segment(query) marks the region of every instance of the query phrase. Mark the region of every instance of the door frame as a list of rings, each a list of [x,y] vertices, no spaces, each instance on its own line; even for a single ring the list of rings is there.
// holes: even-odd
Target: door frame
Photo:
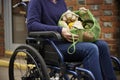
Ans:
[[[13,35],[12,30],[12,0],[3,0],[4,6],[4,27],[5,41],[5,52],[6,50],[9,51],[13,51],[16,47],[20,45],[21,44],[17,44],[13,43],[12,38],[13,37],[12,33]]]

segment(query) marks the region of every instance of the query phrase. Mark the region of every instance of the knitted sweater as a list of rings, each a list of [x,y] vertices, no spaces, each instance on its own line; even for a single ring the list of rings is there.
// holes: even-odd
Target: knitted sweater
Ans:
[[[66,4],[65,4],[64,0],[57,0],[57,3],[55,4],[50,0],[30,0],[29,4],[28,4],[27,23],[27,27],[29,32],[32,31],[56,31],[60,33],[61,33],[62,29],[62,27],[58,27],[58,25],[57,27],[59,19],[63,13],[67,10]]]

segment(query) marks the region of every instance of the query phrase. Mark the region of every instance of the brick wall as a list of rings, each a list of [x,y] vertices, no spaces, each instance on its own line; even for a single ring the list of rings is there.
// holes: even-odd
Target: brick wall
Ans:
[[[107,41],[109,45],[110,49],[112,55],[120,56],[119,54],[120,54],[119,52],[120,48],[119,42],[120,42],[119,40],[120,36],[119,37],[120,29],[120,24],[119,26],[120,19],[119,8],[120,0],[65,0],[69,9],[76,10],[80,8],[81,7],[85,7],[89,9],[90,9],[90,10],[94,15],[99,22],[101,26],[102,31],[101,33],[101,37],[99,37],[103,40]]]
[[[110,48],[111,54],[115,55],[120,56],[119,54],[120,50],[120,40],[119,42],[120,35],[119,37],[120,31],[120,24],[119,26],[120,18],[120,13],[119,9],[120,7],[119,3],[120,5],[120,0],[64,0],[67,2],[68,8],[75,10],[79,9],[79,7],[83,7],[83,6],[90,9],[96,18],[99,22],[101,26],[102,32],[101,31],[101,36],[100,38],[108,42]],[[0,14],[0,56],[4,54],[4,27],[3,14],[3,12],[1,16]],[[13,3],[17,1],[20,1],[18,0],[13,0]]]
[[[2,14],[0,14],[0,56],[3,56],[4,54],[4,23],[3,10],[3,3],[2,6]]]

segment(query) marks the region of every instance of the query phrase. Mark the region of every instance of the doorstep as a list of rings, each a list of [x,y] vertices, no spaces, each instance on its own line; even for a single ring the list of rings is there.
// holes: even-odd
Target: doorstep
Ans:
[[[0,67],[8,67],[9,65],[9,61],[8,60],[0,59]]]
[[[12,51],[5,51],[5,56],[0,58],[0,67],[7,67],[8,69],[9,65],[10,58],[13,53]],[[26,69],[26,65],[24,64],[20,64],[16,62],[15,64],[14,62],[14,66],[20,66],[22,70],[23,69]],[[20,57],[21,56],[25,57],[26,56],[24,52],[18,52],[20,53]],[[29,67],[33,67],[33,65],[28,65]],[[19,54],[17,55],[19,56]]]
[[[0,58],[0,67],[8,67],[9,65],[9,61],[12,54],[12,51],[5,51],[5,56],[1,57]]]

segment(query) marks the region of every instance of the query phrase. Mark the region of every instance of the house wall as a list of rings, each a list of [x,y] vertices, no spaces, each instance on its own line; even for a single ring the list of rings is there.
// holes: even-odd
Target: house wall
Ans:
[[[4,50],[5,52],[4,47],[4,20],[3,9],[3,0],[2,0],[1,4],[2,3],[1,5],[0,3],[0,8],[1,6],[0,10],[3,10],[1,11],[0,12],[1,12],[0,15],[0,56],[3,56],[4,54]]]
[[[85,7],[89,9],[90,9],[90,10],[99,22],[101,26],[102,31],[101,34],[100,38],[103,40],[106,40],[104,41],[108,42],[108,44],[110,48],[111,54],[116,56],[120,56],[119,54],[120,54],[120,27],[119,23],[120,21],[120,13],[119,9],[120,11],[119,7],[120,9],[119,3],[120,5],[120,0],[65,0],[69,9],[76,10],[80,8],[81,7]],[[2,14],[0,14],[0,56],[3,56],[4,54],[5,49],[4,42],[4,20],[3,9],[2,10]],[[13,0],[13,4],[18,2],[21,0]],[[3,3],[2,6],[3,7]]]

